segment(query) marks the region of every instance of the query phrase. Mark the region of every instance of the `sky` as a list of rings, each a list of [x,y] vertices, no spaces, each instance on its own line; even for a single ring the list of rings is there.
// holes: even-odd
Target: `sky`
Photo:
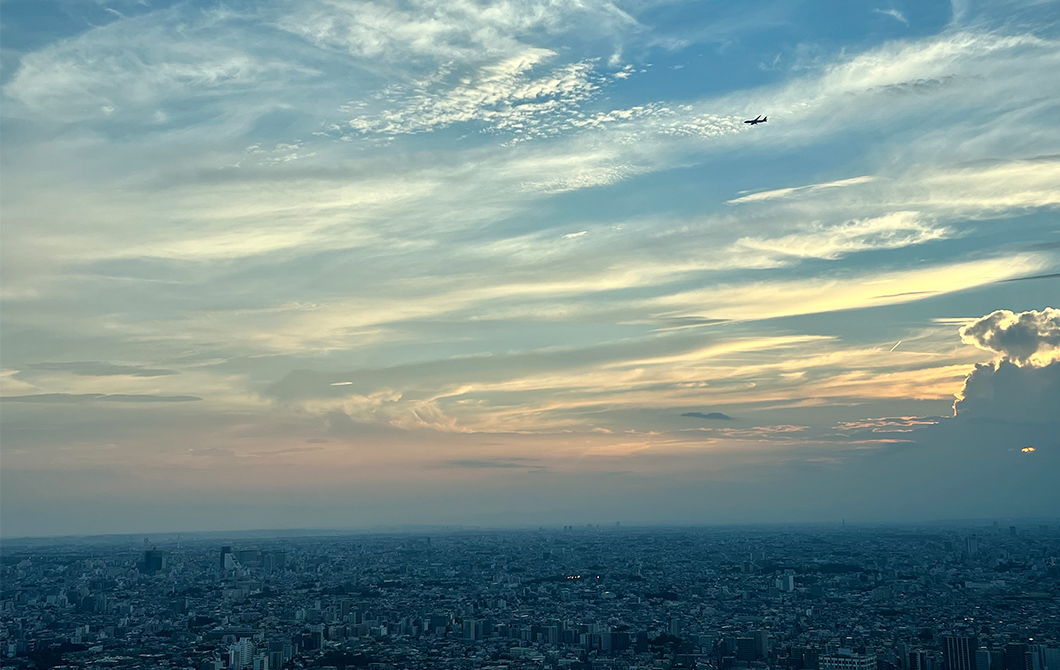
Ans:
[[[0,4],[2,221],[0,245],[0,532],[5,536],[286,528],[363,528],[410,525],[502,526],[896,521],[1046,516],[1060,511],[1060,99],[1060,4],[1045,1],[647,0],[291,0],[180,2],[161,0],[6,0]]]

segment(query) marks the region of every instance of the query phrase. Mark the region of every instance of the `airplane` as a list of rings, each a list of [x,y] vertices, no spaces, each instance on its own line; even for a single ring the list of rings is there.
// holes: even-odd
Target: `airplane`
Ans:
[[[767,117],[763,117],[762,115],[758,115],[755,119],[749,120],[745,120],[744,123],[749,124],[753,126],[758,124],[767,122]]]

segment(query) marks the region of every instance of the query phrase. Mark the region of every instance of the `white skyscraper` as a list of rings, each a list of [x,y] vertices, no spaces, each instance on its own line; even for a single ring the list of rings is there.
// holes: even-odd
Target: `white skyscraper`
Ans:
[[[229,647],[229,665],[232,670],[243,670],[251,666],[254,656],[255,650],[255,646],[250,638],[243,638]]]

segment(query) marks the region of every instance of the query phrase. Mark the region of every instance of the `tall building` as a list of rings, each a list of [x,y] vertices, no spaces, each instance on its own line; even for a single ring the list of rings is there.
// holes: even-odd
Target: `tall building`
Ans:
[[[756,657],[759,659],[763,659],[768,658],[769,654],[770,638],[768,631],[760,630],[754,633],[755,644],[756,648]]]
[[[965,539],[966,547],[966,552],[968,556],[974,556],[978,554],[979,549],[978,544],[978,540],[977,536],[973,534]]]
[[[232,550],[231,546],[222,546],[220,550],[220,554],[219,569],[223,572],[228,566],[228,561],[227,557],[232,555]]]
[[[1029,645],[1025,644],[1006,644],[1004,651],[1004,670],[1033,670],[1033,663],[1031,659],[1031,649]]]
[[[290,643],[283,641],[272,641],[268,643],[268,661],[269,667],[275,670],[282,668],[286,659],[284,649],[287,645],[289,652]]]
[[[155,575],[164,570],[166,566],[166,559],[164,552],[153,549],[149,549],[144,552],[142,560],[138,565],[139,570],[142,574]]]
[[[948,635],[943,637],[944,662],[947,670],[976,670],[976,653],[978,649],[978,641],[975,637]]]
[[[237,642],[229,646],[228,653],[228,665],[231,670],[243,670],[251,666],[252,660],[255,654],[255,646],[251,639],[247,637],[243,637]]]
[[[1060,670],[1060,649],[1053,647],[1047,647],[1042,650],[1043,666],[1048,670]]]
[[[976,670],[991,670],[991,664],[990,653],[988,649],[984,647],[981,647],[975,651],[975,666]]]
[[[841,649],[838,653],[821,655],[819,661],[819,666],[820,670],[876,670],[876,656],[873,654],[858,654],[847,650]]]
[[[753,662],[756,658],[756,642],[754,637],[747,638],[736,638],[736,659],[740,661]]]
[[[474,624],[473,620],[469,619],[465,619],[462,623],[462,639],[467,640],[474,640]]]

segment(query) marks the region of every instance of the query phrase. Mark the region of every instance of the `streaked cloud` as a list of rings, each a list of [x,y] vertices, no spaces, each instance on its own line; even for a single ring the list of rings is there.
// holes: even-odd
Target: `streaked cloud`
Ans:
[[[873,249],[901,248],[944,238],[952,234],[952,230],[925,222],[915,212],[898,212],[877,218],[850,221],[827,229],[819,224],[807,226],[802,232],[772,239],[752,238],[740,238],[735,246],[768,252],[779,255],[833,259],[848,254]]]
[[[139,395],[125,394],[83,394],[50,393],[41,394],[14,396],[5,396],[0,399],[5,402],[17,402],[54,404],[77,403],[101,401],[108,402],[148,403],[165,402],[189,402],[202,400],[202,398],[194,396]]]
[[[706,413],[696,411],[698,412],[686,412],[681,414],[681,416],[686,417],[710,420],[715,420],[730,421],[734,420],[732,417],[720,412],[710,412]]]
[[[126,375],[136,377],[157,377],[177,374],[175,370],[161,369],[155,369],[133,365],[123,365],[106,362],[99,362],[87,361],[85,362],[47,362],[35,363],[28,366],[29,370],[50,371],[67,371],[75,375],[88,376],[122,376]]]
[[[909,21],[901,11],[894,8],[888,9],[875,9],[874,12],[890,17],[902,23],[907,26],[909,25]]]
[[[991,467],[1029,476],[987,439],[1037,446],[1032,459],[1048,468],[1055,283],[1060,260],[1055,214],[1060,205],[1058,16],[1051,6],[984,3],[959,7],[948,25],[931,25],[892,6],[868,7],[840,26],[810,20],[799,5],[777,23],[771,6],[732,6],[730,18],[652,3],[273,0],[256,4],[146,6],[5,55],[3,159],[3,253],[4,533],[16,504],[65,511],[49,490],[127,510],[144,491],[170,508],[223,497],[356,495],[392,515],[444,512],[399,497],[411,487],[431,501],[474,489],[506,506],[546,498],[571,507],[579,495],[621,506],[648,490],[656,501],[709,489],[726,501],[760,485],[761,514],[779,499],[799,500],[805,519],[832,513],[839,494],[812,508],[810,495],[869,472],[881,482],[846,498],[870,513],[921,514],[931,478],[969,460],[969,482]],[[1046,499],[1006,490],[996,508],[1019,512]],[[946,501],[948,511],[983,510],[982,497]],[[762,113],[770,123],[751,128],[742,121]]]
[[[822,190],[874,182],[875,178],[871,176],[860,176],[831,182],[800,187],[792,187],[754,193],[727,201],[730,204],[735,204],[762,201],[814,193]]]
[[[548,468],[535,463],[530,459],[514,458],[516,459],[458,459],[447,461],[444,464],[449,467],[479,469],[511,469],[534,470],[547,470]]]

